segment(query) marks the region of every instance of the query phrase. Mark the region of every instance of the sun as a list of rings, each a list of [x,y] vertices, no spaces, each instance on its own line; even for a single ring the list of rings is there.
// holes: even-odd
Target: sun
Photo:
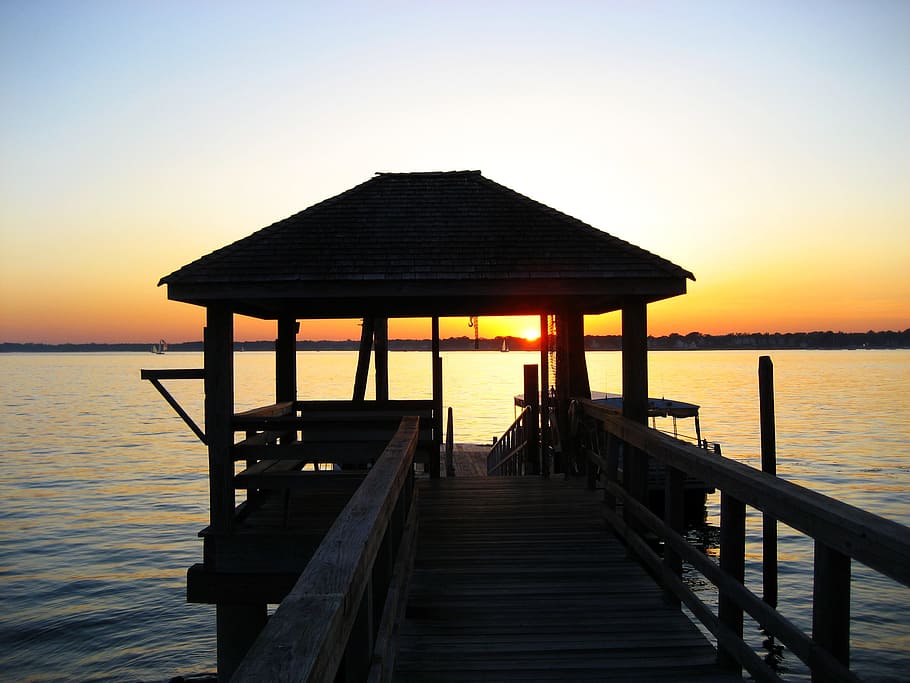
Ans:
[[[532,328],[526,328],[521,334],[522,337],[528,341],[534,341],[540,338],[540,334],[539,330]]]

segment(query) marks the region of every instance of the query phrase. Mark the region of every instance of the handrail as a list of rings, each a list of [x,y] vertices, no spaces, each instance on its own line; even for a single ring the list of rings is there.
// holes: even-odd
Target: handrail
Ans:
[[[487,456],[487,475],[507,474],[508,475],[521,474],[522,470],[520,458],[526,455],[528,440],[526,423],[531,411],[531,406],[525,406],[512,423],[494,443]]]
[[[371,665],[376,666],[373,642],[384,641],[382,633],[388,633],[387,614],[383,614],[383,624],[377,617],[376,602],[385,601],[385,612],[401,606],[399,599],[384,600],[392,580],[388,575],[397,555],[405,551],[404,529],[413,537],[414,529],[413,463],[419,429],[419,417],[404,417],[397,432],[324,538],[294,587],[280,605],[235,672],[232,681],[333,681],[341,665],[355,679],[365,679]],[[376,580],[385,573],[385,582]],[[386,661],[382,669],[391,669]]]
[[[703,449],[681,442],[609,411],[592,401],[575,400],[574,418],[581,451],[605,478],[606,519],[662,581],[717,636],[722,657],[731,657],[761,680],[777,680],[776,675],[742,643],[742,613],[743,609],[808,665],[817,679],[848,681],[858,680],[842,662],[846,660],[848,616],[830,605],[849,599],[849,565],[850,557],[903,584],[910,587],[910,528],[721,456],[706,454]],[[824,587],[815,593],[815,640],[811,639],[779,613],[743,586],[742,569],[746,504],[814,538],[816,545],[816,585]],[[673,509],[681,490],[682,472],[722,491],[721,564],[720,568],[691,547],[680,534],[681,524]],[[619,483],[617,463],[620,451],[630,458],[638,450],[666,466],[668,482],[665,520],[660,520]],[[679,580],[679,558],[686,559],[720,590],[720,613],[717,617]],[[662,561],[640,535],[641,526],[663,538],[668,548]],[[591,431],[607,435],[599,439]],[[616,508],[622,502],[622,514]]]

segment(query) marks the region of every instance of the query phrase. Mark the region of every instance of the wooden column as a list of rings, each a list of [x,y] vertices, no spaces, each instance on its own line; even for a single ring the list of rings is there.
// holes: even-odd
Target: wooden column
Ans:
[[[210,519],[213,530],[220,532],[230,532],[233,526],[234,505],[233,468],[230,451],[233,441],[232,423],[233,409],[233,315],[229,309],[211,305],[207,310],[207,325],[204,332],[205,404],[205,427],[208,446],[210,489]]]
[[[745,552],[745,525],[746,521],[745,504],[722,490],[721,497],[720,543],[720,569],[739,583],[744,583]],[[741,640],[743,635],[743,610],[726,591],[720,589],[718,595],[718,619]],[[741,672],[742,667],[730,650],[719,644],[717,654],[717,661],[721,667],[732,671]]]
[[[523,388],[525,405],[531,408],[528,416],[526,437],[527,443],[527,453],[524,466],[524,474],[540,474],[539,423],[539,402],[538,369],[536,365],[526,364],[523,368]]]
[[[297,397],[296,374],[296,338],[299,328],[297,321],[292,318],[280,318],[278,322],[278,336],[276,342],[276,402],[295,401]]]
[[[358,358],[358,362],[355,377],[353,396],[353,401],[365,401],[365,396],[370,362],[370,358],[373,342],[373,335],[374,327],[372,318],[364,317],[362,326],[362,330]]]
[[[776,476],[776,444],[773,376],[773,366],[770,356],[760,356],[758,365],[760,409],[761,450],[762,471]],[[763,525],[763,553],[762,557],[763,577],[763,600],[776,609],[778,601],[778,565],[777,542],[778,535],[777,520],[765,511],[762,515]]]
[[[625,302],[622,309],[622,376],[623,416],[641,424],[647,425],[648,401],[647,332],[647,312],[645,300],[634,299]],[[646,454],[634,448],[626,447],[624,455],[623,472],[624,486],[636,500],[646,505],[648,501],[648,459]]]
[[[564,311],[557,315],[557,365],[556,370],[557,410],[557,421],[562,441],[563,462],[558,465],[554,464],[554,471],[568,471],[571,448],[567,438],[569,431],[568,413],[570,400],[574,398],[590,398],[590,389],[584,352],[584,317],[580,312]]]
[[[584,346],[584,317],[582,313],[563,313],[558,325],[560,332],[564,331],[566,340],[566,357],[568,368],[569,393],[572,398],[585,398],[590,399],[590,388],[587,370]]]
[[[849,667],[851,572],[851,558],[817,540],[815,545],[813,600],[813,630],[812,639],[836,658],[845,667]],[[825,677],[813,673],[812,679],[813,683],[821,683]]]
[[[217,650],[217,671],[219,680],[229,680],[260,633],[268,619],[266,604],[233,604],[217,603],[216,608]]]
[[[439,478],[440,470],[438,453],[442,443],[443,382],[442,369],[442,359],[440,353],[440,340],[439,317],[433,317],[431,321],[432,351],[432,393],[434,408],[434,431],[436,451],[430,455],[429,468],[431,478]],[[447,450],[447,458],[446,462],[447,476],[453,476],[455,471]],[[448,430],[451,434],[451,422]]]
[[[540,319],[540,335],[539,340],[540,362],[540,438],[541,460],[541,474],[548,477],[550,473],[549,450],[550,439],[549,418],[549,354],[547,314],[541,314]]]
[[[389,400],[388,350],[388,318],[376,318],[374,321],[374,343],[375,365],[375,377],[376,399],[380,401]]]

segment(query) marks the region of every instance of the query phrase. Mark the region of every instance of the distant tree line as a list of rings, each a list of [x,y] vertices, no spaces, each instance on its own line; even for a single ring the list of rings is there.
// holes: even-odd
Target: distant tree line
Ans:
[[[648,336],[650,350],[724,350],[747,349],[764,350],[787,349],[889,349],[910,348],[910,329],[902,331],[870,331],[862,333],[819,331],[800,333],[734,333],[723,335],[711,335],[694,332],[683,335],[676,333],[664,336]],[[148,352],[152,347],[148,344],[124,343],[49,344],[31,343],[0,343],[0,352]],[[538,351],[538,341],[510,336],[479,340],[479,350],[500,351],[504,340],[510,351]],[[356,340],[332,341],[328,340],[297,341],[298,351],[356,350],[360,343]],[[592,350],[621,350],[621,337],[617,335],[585,335],[585,349]],[[425,351],[431,348],[431,340],[423,339],[389,340],[389,350],[406,351]],[[474,338],[463,336],[440,340],[440,349],[447,351],[475,350]],[[274,351],[274,341],[235,342],[235,351]],[[204,348],[201,341],[169,344],[169,351],[201,352]]]

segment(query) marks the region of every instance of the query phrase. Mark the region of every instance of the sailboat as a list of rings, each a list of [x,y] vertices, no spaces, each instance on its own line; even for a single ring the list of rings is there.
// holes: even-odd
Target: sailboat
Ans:
[[[508,341],[505,337],[504,339],[503,337],[502,344],[500,351],[503,352],[507,352],[511,349],[509,349]]]
[[[165,340],[161,339],[158,344],[152,345],[150,351],[155,354],[159,355],[163,354],[167,351],[168,345]]]

